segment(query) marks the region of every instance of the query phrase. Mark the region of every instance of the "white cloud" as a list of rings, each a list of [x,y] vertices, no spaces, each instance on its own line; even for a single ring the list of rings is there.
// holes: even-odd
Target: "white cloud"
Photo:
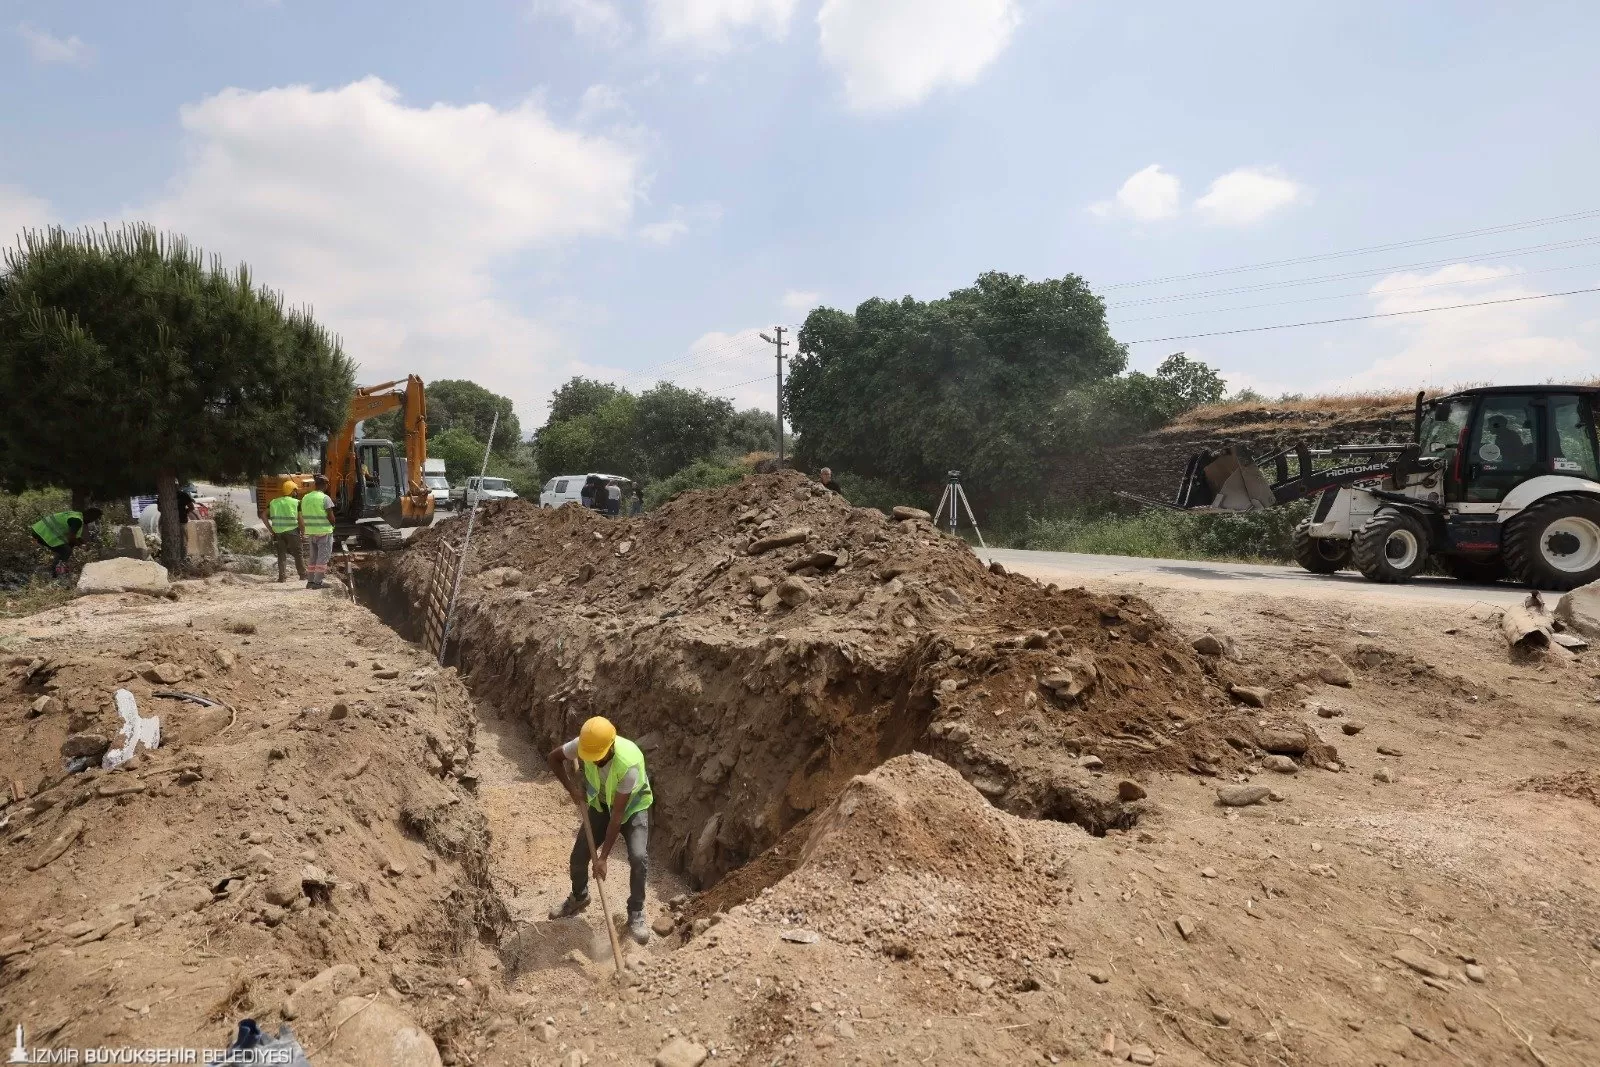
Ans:
[[[1016,0],[825,0],[817,16],[822,57],[842,75],[848,106],[860,112],[886,112],[918,104],[941,87],[971,85],[1006,47],[1021,18]]]
[[[679,218],[673,218],[645,225],[638,230],[638,236],[647,242],[662,245],[668,244],[678,237],[687,234],[690,228],[686,222]]]
[[[1103,217],[1124,217],[1143,222],[1161,221],[1176,217],[1181,211],[1181,183],[1176,176],[1164,171],[1159,164],[1151,164],[1130,176],[1120,187],[1112,200],[1098,202],[1090,206],[1091,213]]]
[[[629,30],[629,24],[614,0],[534,0],[533,9],[535,14],[562,18],[569,21],[578,35],[597,39],[606,43],[615,43],[623,38]]]
[[[26,23],[18,24],[17,31],[26,44],[33,59],[40,63],[57,63],[80,64],[87,63],[92,56],[92,51],[77,35],[62,38]]]
[[[48,203],[14,186],[0,185],[0,248],[15,247],[18,238],[24,229],[45,227],[53,221]]]
[[[1577,338],[1581,331],[1560,327],[1561,298],[1463,308],[1373,321],[1380,345],[1399,347],[1356,373],[1334,384],[1342,388],[1388,387],[1443,388],[1472,381],[1511,384],[1588,376],[1600,352]],[[1458,263],[1427,274],[1397,273],[1386,277],[1371,288],[1372,313],[1391,313],[1536,295],[1511,269]]]
[[[189,158],[164,197],[137,216],[188,233],[209,252],[250,262],[261,282],[283,289],[291,302],[312,304],[319,318],[342,335],[364,381],[415,372],[427,377],[470,377],[512,397],[526,417],[535,415],[571,360],[557,331],[526,316],[498,295],[492,271],[512,258],[581,237],[623,235],[629,226],[640,178],[635,152],[621,142],[560,127],[532,103],[502,110],[487,104],[407,106],[394,89],[375,77],[327,91],[300,86],[254,92],[230,89],[181,110]]]
[[[581,96],[576,120],[581,123],[589,123],[611,113],[625,113],[628,109],[621,91],[612,86],[600,83],[588,87]]]
[[[722,209],[720,204],[708,201],[691,207],[673,205],[667,218],[642,226],[637,232],[638,237],[650,243],[665,245],[695,229],[715,224],[721,220]]]
[[[803,314],[818,306],[821,300],[821,293],[813,291],[791,290],[785,292],[781,300],[781,304],[786,311],[792,314]]]
[[[798,0],[648,0],[651,24],[655,37],[664,44],[692,46],[710,51],[723,51],[732,47],[737,32],[753,29],[773,38],[782,38],[786,33]]]
[[[1207,193],[1194,203],[1195,211],[1208,222],[1221,225],[1247,225],[1255,223],[1275,212],[1307,198],[1308,190],[1275,167],[1242,167],[1221,175],[1212,182]]]

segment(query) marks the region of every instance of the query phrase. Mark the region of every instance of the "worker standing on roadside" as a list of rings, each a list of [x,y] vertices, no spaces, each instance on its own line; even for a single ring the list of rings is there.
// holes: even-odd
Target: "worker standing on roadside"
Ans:
[[[81,512],[68,510],[48,514],[30,526],[31,537],[53,555],[55,561],[52,568],[52,577],[58,579],[67,576],[70,559],[73,549],[83,542],[89,525],[98,523],[102,514],[100,509],[90,507]]]
[[[298,487],[293,481],[285,480],[281,486],[281,495],[269,502],[268,519],[277,554],[278,583],[287,582],[287,557],[292,556],[297,574],[303,581],[307,576],[306,567],[301,555],[300,520],[300,501],[298,497]]]
[[[654,801],[642,752],[635,743],[618,735],[615,726],[605,717],[592,717],[583,723],[579,736],[548,752],[547,763],[578,806],[583,809],[599,851],[591,860],[595,878],[605,880],[607,859],[619,835],[625,840],[630,866],[630,890],[627,902],[628,934],[642,945],[649,939],[643,913],[648,865],[649,809]],[[552,919],[574,916],[589,906],[588,875],[591,859],[588,839],[581,825],[570,856],[571,895],[549,915]],[[580,793],[568,770],[573,759],[581,763],[584,791]]]
[[[299,533],[308,542],[307,588],[322,589],[332,550],[333,510],[331,499],[325,493],[328,483],[325,475],[319,474],[315,476],[315,489],[304,495],[299,502]]]

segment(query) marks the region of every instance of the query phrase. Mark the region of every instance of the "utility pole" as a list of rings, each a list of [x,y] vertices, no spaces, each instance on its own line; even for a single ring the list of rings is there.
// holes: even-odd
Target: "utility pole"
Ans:
[[[777,376],[776,381],[777,449],[778,461],[781,468],[784,458],[784,436],[782,422],[783,384],[783,350],[787,342],[783,338],[785,326],[774,326],[775,338],[763,333],[759,335],[763,341],[774,344],[776,349],[776,364]]]

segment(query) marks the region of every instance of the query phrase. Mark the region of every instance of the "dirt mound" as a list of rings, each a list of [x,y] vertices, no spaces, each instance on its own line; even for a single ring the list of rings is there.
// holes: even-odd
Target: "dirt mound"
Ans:
[[[956,768],[992,802],[1017,814],[1076,822],[1095,833],[1135,823],[1139,810],[1118,799],[1115,776],[1162,770],[1220,774],[1239,767],[1258,750],[1258,724],[1227,696],[1227,666],[1201,657],[1142,601],[1050,587],[985,567],[963,543],[918,517],[898,521],[849,505],[794,472],[779,471],[721,489],[687,493],[644,518],[610,520],[576,507],[545,511],[518,500],[481,510],[450,652],[479,698],[528,720],[541,744],[566,739],[591,714],[607,714],[649,754],[659,813],[673,857],[702,886],[754,858],[858,775],[901,753],[923,749]],[[461,538],[461,524],[444,524],[418,537],[384,574],[378,606],[402,624],[419,617],[438,538]]]
[[[1600,774],[1592,771],[1579,770],[1556,775],[1537,776],[1526,779],[1517,785],[1518,790],[1529,790],[1540,793],[1562,796],[1577,800],[1584,800],[1600,808]]]
[[[474,999],[457,988],[470,944],[496,939],[505,911],[487,881],[487,831],[466,787],[476,721],[453,670],[441,670],[346,600],[258,583],[195,583],[175,603],[130,597],[119,609],[96,597],[63,608],[10,658],[0,682],[0,1003],[29,1009],[4,1021],[27,1024],[30,1037],[63,1045],[219,1045],[240,1017],[254,1016],[275,1030],[288,994],[334,961],[348,965],[360,994],[389,988],[413,1016],[446,1044],[474,1013]],[[120,688],[133,693],[141,716],[161,716],[161,744],[112,771],[93,763],[72,774],[74,753],[93,755],[121,732],[112,694]],[[333,1003],[302,1003],[296,1031],[318,1043],[327,1036],[315,1013]],[[181,692],[213,703],[162,697]]]

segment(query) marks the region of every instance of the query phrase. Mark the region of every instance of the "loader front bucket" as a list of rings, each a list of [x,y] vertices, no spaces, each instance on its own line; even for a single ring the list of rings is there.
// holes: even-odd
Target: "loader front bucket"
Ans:
[[[1176,502],[1181,509],[1243,512],[1269,508],[1275,505],[1276,499],[1269,484],[1246,450],[1238,446],[1229,446],[1219,451],[1198,453],[1189,459]]]

